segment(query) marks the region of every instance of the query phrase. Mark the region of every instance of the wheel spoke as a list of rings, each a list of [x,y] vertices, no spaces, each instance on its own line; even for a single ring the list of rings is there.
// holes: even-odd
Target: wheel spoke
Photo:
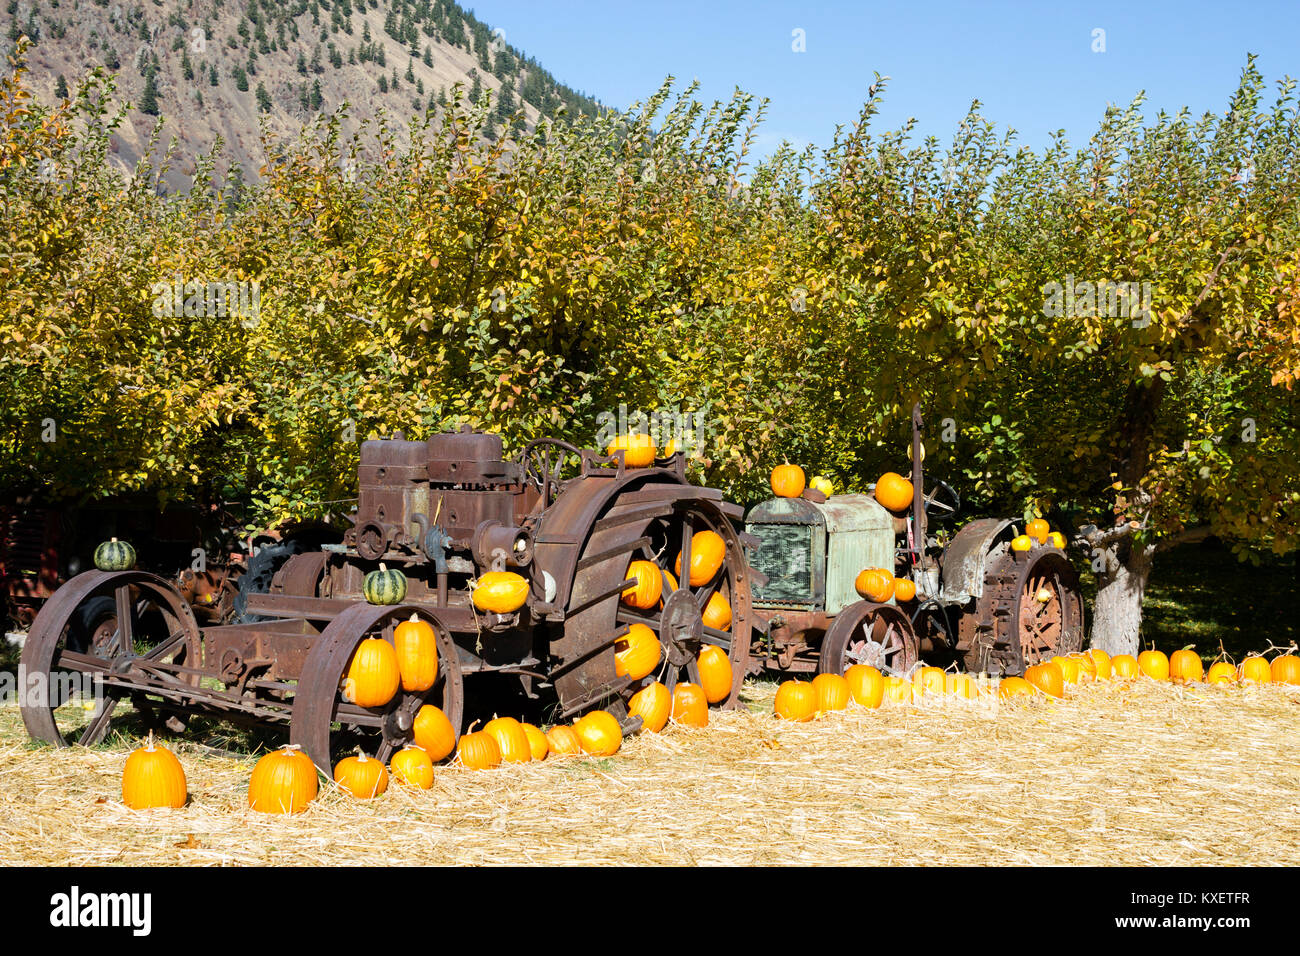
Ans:
[[[89,746],[99,741],[105,732],[118,703],[118,694],[105,694],[101,704],[101,711],[94,716],[84,729],[78,740],[79,745]]]
[[[134,640],[132,624],[133,610],[130,594],[130,585],[122,584],[115,589],[115,601],[117,620],[116,638],[118,643],[117,650],[123,653],[130,653],[134,646]]]
[[[694,518],[688,511],[682,523],[682,535],[680,551],[680,564],[681,572],[679,576],[679,587],[690,590],[691,567],[690,563],[691,555],[691,541],[694,529]]]

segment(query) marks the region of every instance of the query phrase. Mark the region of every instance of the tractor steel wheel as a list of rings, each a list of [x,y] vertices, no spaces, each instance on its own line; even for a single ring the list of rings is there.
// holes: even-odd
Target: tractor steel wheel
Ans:
[[[34,686],[20,688],[20,709],[25,726],[32,737],[61,747],[73,743],[90,746],[103,739],[119,700],[130,695],[144,711],[149,709],[146,682],[156,681],[181,689],[198,686],[201,655],[200,630],[189,605],[166,580],[139,570],[116,572],[94,570],[79,575],[60,588],[43,606],[33,622],[21,656],[22,669]],[[87,680],[102,681],[102,691],[92,715],[76,705],[66,706],[65,693],[74,682]]]
[[[1004,544],[988,556],[983,594],[973,602],[973,610],[966,612],[959,623],[966,651],[965,662],[967,671],[1014,675],[1023,674],[1026,668],[1054,656],[1079,652],[1083,643],[1083,605],[1077,572],[1060,550],[1039,547],[1027,552],[1013,552]]]
[[[906,676],[918,661],[918,642],[909,617],[897,606],[861,601],[844,608],[835,618],[822,641],[818,672],[842,675],[851,665],[862,664],[873,666],[884,674]]]
[[[443,710],[459,738],[462,727],[464,696],[458,654],[449,633],[429,609],[413,605],[377,606],[356,603],[331,621],[313,646],[297,684],[290,725],[291,742],[300,745],[326,776],[332,776],[334,763],[358,750],[386,764],[391,754],[414,741],[413,721],[421,705],[432,704]],[[343,701],[341,688],[354,652],[364,638],[379,637],[393,643],[394,628],[414,614],[433,627],[437,643],[439,676],[432,689],[413,693],[400,689],[385,707],[365,708]]]
[[[552,643],[552,654],[560,660],[551,673],[560,701],[559,720],[599,706],[625,719],[627,701],[644,685],[659,680],[671,690],[679,682],[699,683],[698,656],[706,644],[723,648],[733,669],[730,694],[715,707],[736,708],[747,667],[753,621],[749,576],[742,543],[733,522],[739,518],[740,509],[699,493],[704,489],[683,485],[651,485],[619,497],[596,522],[579,559],[562,638]],[[638,681],[616,673],[616,644],[634,622],[644,624],[659,637],[663,656],[654,672]],[[719,571],[699,587],[690,585],[689,574],[676,575],[672,568],[680,555],[683,568],[690,569],[690,539],[703,529],[715,531],[725,542],[725,555]],[[620,600],[631,560],[648,560],[660,567],[664,593],[656,608],[638,609]],[[702,614],[712,595],[719,594],[731,605],[732,621],[726,630],[704,626]],[[663,572],[677,580],[676,590]]]

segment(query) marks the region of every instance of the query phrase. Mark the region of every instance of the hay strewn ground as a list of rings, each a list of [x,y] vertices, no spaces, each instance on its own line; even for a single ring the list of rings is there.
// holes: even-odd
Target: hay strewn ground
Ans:
[[[837,715],[800,726],[770,718],[774,684],[750,684],[746,699],[756,712],[714,714],[708,731],[676,731],[629,740],[616,758],[533,764],[477,773],[439,767],[433,791],[412,794],[395,787],[368,804],[329,791],[306,812],[292,818],[257,815],[245,807],[252,757],[214,756],[195,741],[172,741],[189,777],[191,805],[180,811],[131,812],[120,803],[120,774],[127,750],[32,748],[14,706],[0,707],[0,837],[5,863],[34,864],[676,864],[1300,864],[1300,688],[1180,688],[1146,682],[1079,687],[1067,701],[997,709],[958,700]],[[198,846],[178,848],[192,834]]]

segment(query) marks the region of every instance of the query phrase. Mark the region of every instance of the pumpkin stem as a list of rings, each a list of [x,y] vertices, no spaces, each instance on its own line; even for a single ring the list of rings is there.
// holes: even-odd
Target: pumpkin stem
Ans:
[[[385,563],[381,562],[379,565],[379,570],[387,572],[387,568]]]

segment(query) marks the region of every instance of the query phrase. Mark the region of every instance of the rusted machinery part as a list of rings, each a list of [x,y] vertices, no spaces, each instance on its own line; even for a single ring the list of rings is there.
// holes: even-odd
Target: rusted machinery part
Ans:
[[[88,746],[98,742],[106,733],[117,702],[127,692],[108,683],[99,707],[74,740],[65,737],[55,719],[56,670],[101,676],[107,680],[143,669],[154,677],[164,677],[152,668],[198,668],[201,660],[201,632],[190,606],[172,584],[153,574],[138,570],[115,572],[92,570],[75,577],[54,593],[37,614],[22,651],[21,665],[30,682],[35,674],[40,682],[33,693],[24,688],[19,705],[24,724],[32,737],[61,747],[73,742]],[[111,597],[114,604],[113,616],[97,622],[85,646],[80,648],[73,632],[78,614],[92,603]],[[163,679],[193,687],[199,686],[199,673],[173,670]],[[166,635],[147,633],[142,625],[155,611]]]
[[[1081,650],[1084,636],[1083,603],[1077,572],[1061,550],[1038,546],[1028,552],[1014,552],[1003,544],[988,555],[983,595],[973,601],[973,609],[962,614],[959,620],[959,646],[964,652],[967,671],[1014,675],[1023,674],[1025,668],[1057,654],[1068,654]]]
[[[621,495],[596,521],[580,555],[562,637],[552,643],[552,654],[559,659],[551,675],[560,700],[562,720],[599,705],[624,718],[626,701],[643,685],[658,679],[671,689],[678,682],[698,683],[697,656],[706,643],[727,651],[733,674],[731,693],[717,706],[735,708],[747,669],[753,622],[749,571],[740,537],[733,523],[741,509],[700,493],[702,488],[662,483]],[[666,579],[660,607],[647,610],[631,608],[620,600],[630,560],[645,558],[672,574],[676,557],[685,549],[677,590],[669,593]],[[659,668],[648,677],[635,681],[615,674],[615,644],[633,622],[644,624],[659,636],[664,652]],[[689,540],[694,533],[710,528],[722,537],[727,547],[723,565],[711,581],[695,588],[689,585]],[[703,607],[718,592],[731,604],[732,620],[729,630],[710,629],[702,623]]]
[[[268,593],[305,597],[317,597],[329,555],[325,551],[318,550],[291,555],[279,568],[271,580]]]
[[[333,763],[359,746],[368,756],[387,762],[393,752],[413,741],[413,723],[418,709],[426,703],[441,707],[459,737],[463,722],[464,691],[458,653],[449,633],[431,609],[414,605],[375,606],[358,602],[333,619],[313,646],[297,684],[290,725],[290,742],[300,745],[326,775],[332,774]],[[341,687],[354,651],[363,639],[376,636],[392,642],[394,627],[414,614],[434,628],[438,652],[439,678],[432,688],[423,692],[399,691],[384,708],[364,708],[342,701]]]
[[[910,618],[898,606],[861,601],[848,606],[836,616],[822,641],[819,662],[819,673],[843,674],[848,667],[857,664],[868,664],[886,674],[905,675],[914,667],[919,658],[918,643]]]

